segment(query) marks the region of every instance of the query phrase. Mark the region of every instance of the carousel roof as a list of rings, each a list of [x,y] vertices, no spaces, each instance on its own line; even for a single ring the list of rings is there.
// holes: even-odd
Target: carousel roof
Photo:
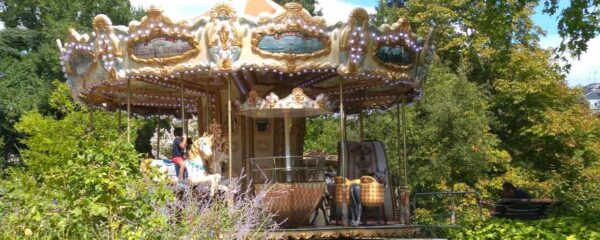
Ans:
[[[272,92],[282,95],[289,95],[294,88],[301,88],[308,97],[312,98],[325,93],[335,107],[339,102],[340,80],[347,112],[356,112],[364,109],[387,107],[398,102],[400,98],[411,100],[419,96],[424,74],[431,57],[430,36],[424,41],[417,41],[408,21],[403,18],[391,25],[373,26],[369,24],[369,16],[364,9],[358,8],[351,12],[347,22],[330,26],[320,17],[313,17],[298,3],[288,3],[283,8],[268,0],[249,0],[235,6],[244,10],[237,10],[227,4],[217,4],[210,12],[190,21],[174,22],[158,8],[151,8],[140,21],[131,21],[128,26],[114,26],[106,15],[97,15],[93,20],[94,33],[82,35],[70,28],[64,43],[58,40],[63,68],[74,95],[78,99],[88,104],[106,106],[110,108],[123,108],[126,103],[129,82],[131,109],[139,113],[170,113],[181,109],[182,86],[185,109],[190,112],[198,111],[198,103],[203,99],[211,99],[213,103],[221,91],[227,89],[228,80],[235,86],[243,100],[249,97],[251,90],[263,97]]]

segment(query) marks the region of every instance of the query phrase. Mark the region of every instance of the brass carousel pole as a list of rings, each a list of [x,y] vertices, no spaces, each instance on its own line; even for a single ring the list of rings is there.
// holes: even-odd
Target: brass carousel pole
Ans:
[[[156,145],[157,152],[155,158],[156,159],[160,159],[160,140],[161,136],[160,125],[160,106],[158,109],[158,113],[156,117],[157,125],[156,123],[157,129],[157,147]]]
[[[402,109],[402,119],[403,141],[403,147],[404,169],[404,191],[406,195],[405,206],[406,206],[405,211],[405,218],[406,224],[410,224],[410,220],[409,189],[408,180],[407,163],[408,161],[407,156],[406,135],[407,128],[406,127],[407,122],[406,121],[406,99],[404,96],[403,100]]]
[[[187,129],[185,117],[185,113],[184,96],[184,86],[183,77],[180,77],[180,97],[181,113],[182,129],[182,133],[184,133],[187,137]],[[186,152],[186,149],[183,149],[184,153]]]
[[[339,162],[340,162],[341,169],[340,174],[344,182],[346,178],[346,146],[345,123],[345,117],[343,101],[343,82],[342,78],[339,78],[339,89],[340,93],[339,97],[340,105],[339,104],[340,112],[341,148],[340,146],[341,153]],[[342,209],[342,226],[348,226],[348,212],[346,198],[342,197],[342,201],[341,205]],[[347,186],[343,185],[343,196],[347,195]]]
[[[130,134],[131,126],[131,96],[130,98],[131,92],[131,81],[128,77],[127,82],[127,124],[127,140],[130,144],[131,142],[131,138]]]
[[[360,136],[361,148],[361,159],[364,155],[364,134],[363,111],[361,110],[359,114],[359,123],[360,127],[359,132]]]
[[[229,153],[228,166],[228,176],[230,183],[232,179],[232,157],[233,159],[232,152],[232,113],[231,92],[231,79],[229,79],[228,82],[228,105],[227,103],[228,111],[228,149]]]
[[[403,184],[400,190],[400,208],[401,206],[400,215],[400,224],[410,224],[409,190],[407,178],[407,165],[406,142],[406,130],[405,107],[405,98],[406,97],[402,96],[402,102],[399,101],[400,93],[397,93],[398,102],[402,105],[397,107],[397,124],[398,150],[399,150],[398,157],[399,163],[402,163],[404,168],[403,174]],[[400,138],[402,138],[402,145],[401,147]],[[398,172],[401,172],[400,168]],[[402,128],[399,127],[402,126]]]
[[[286,174],[286,181],[291,183],[292,179],[291,171],[292,169],[292,163],[290,145],[290,118],[289,113],[285,112],[284,115],[284,131],[285,151],[285,158],[286,170],[285,168]]]

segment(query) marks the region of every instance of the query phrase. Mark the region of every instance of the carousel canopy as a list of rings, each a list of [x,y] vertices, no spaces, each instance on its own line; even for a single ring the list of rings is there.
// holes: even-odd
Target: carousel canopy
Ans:
[[[93,20],[94,33],[83,35],[70,28],[64,43],[57,39],[64,72],[75,97],[88,104],[102,106],[112,109],[125,107],[129,95],[132,111],[142,114],[160,112],[166,114],[180,110],[182,102],[188,112],[197,112],[200,101],[214,102],[222,90],[226,90],[228,81],[235,85],[244,101],[253,91],[263,99],[272,93],[286,96],[292,93],[292,89],[301,88],[308,98],[316,99],[318,94],[326,94],[334,106],[339,104],[341,89],[347,111],[356,112],[364,109],[385,107],[395,104],[400,98],[410,101],[419,96],[424,72],[431,55],[430,40],[418,41],[411,29],[408,20],[403,18],[391,25],[373,26],[369,24],[369,16],[364,9],[358,8],[351,12],[347,22],[328,26],[322,18],[311,16],[299,3],[289,3],[282,7],[268,0],[249,0],[244,4],[237,4],[238,10],[225,3],[214,6],[210,12],[190,21],[174,22],[158,8],[150,8],[140,21],[131,21],[128,26],[114,26],[106,15],[97,15]]]

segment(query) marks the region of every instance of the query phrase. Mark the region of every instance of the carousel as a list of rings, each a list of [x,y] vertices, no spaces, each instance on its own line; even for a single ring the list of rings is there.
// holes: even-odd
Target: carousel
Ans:
[[[347,22],[328,25],[321,17],[311,16],[298,2],[280,6],[269,0],[248,0],[232,6],[225,2],[189,21],[174,22],[159,9],[151,7],[140,21],[131,21],[128,26],[113,26],[109,17],[99,14],[93,20],[93,33],[83,35],[70,28],[64,42],[57,40],[62,65],[74,98],[87,105],[112,111],[126,111],[128,130],[132,114],[147,116],[176,115],[183,123],[183,131],[188,132],[188,119],[196,118],[199,136],[204,136],[192,144],[188,173],[194,182],[211,184],[213,191],[224,188],[223,182],[243,174],[248,175],[244,183],[257,190],[275,182],[276,191],[269,195],[272,210],[285,222],[284,229],[275,233],[274,238],[344,237],[376,237],[409,236],[419,229],[410,224],[405,152],[397,159],[388,159],[382,142],[376,141],[346,141],[345,120],[348,114],[362,115],[371,111],[409,103],[421,97],[426,70],[432,56],[431,35],[418,37],[413,32],[407,19],[402,18],[395,23],[378,26],[370,25],[368,12],[360,7],[350,12]],[[306,118],[330,114],[340,119],[340,132],[337,158],[304,154],[303,146]],[[195,159],[215,156],[206,146],[219,142],[226,143],[224,164],[215,166],[211,175],[202,170],[194,174]],[[169,168],[167,160],[157,159],[153,166]],[[388,169],[390,161],[399,161],[400,171]],[[403,120],[403,108],[398,107],[398,125]],[[397,127],[398,139],[404,139],[404,133]],[[174,177],[176,170],[166,173]]]

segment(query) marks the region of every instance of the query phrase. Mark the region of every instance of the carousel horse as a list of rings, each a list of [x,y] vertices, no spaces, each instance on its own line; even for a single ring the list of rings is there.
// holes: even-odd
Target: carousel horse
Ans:
[[[210,195],[212,198],[217,190],[227,191],[227,187],[220,184],[221,174],[216,173],[214,174],[208,174],[206,167],[207,166],[206,162],[213,156],[212,145],[212,135],[205,135],[194,141],[189,152],[189,160],[185,161],[186,167],[186,176],[188,181],[193,185],[208,184],[210,187]],[[142,162],[141,167],[142,172],[146,172],[151,168],[157,168],[159,172],[165,175],[168,182],[177,182],[179,167],[177,166],[169,160],[155,160],[147,159]]]

